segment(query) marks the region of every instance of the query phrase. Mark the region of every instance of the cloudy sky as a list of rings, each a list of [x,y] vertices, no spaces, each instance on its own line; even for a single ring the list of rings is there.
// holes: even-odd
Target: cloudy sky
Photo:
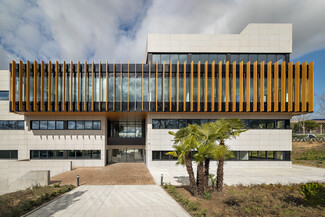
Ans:
[[[293,47],[292,60],[297,61],[315,61],[315,89],[317,93],[325,92],[325,73],[322,73],[325,69],[325,0],[319,0],[192,0],[159,0],[153,1],[147,0],[46,0],[0,0],[0,69],[7,69],[9,63],[12,59],[19,60],[71,60],[75,61],[94,60],[123,61],[127,60],[141,62],[144,58],[146,35],[150,33],[238,33],[249,23],[271,22],[288,23],[293,23]]]

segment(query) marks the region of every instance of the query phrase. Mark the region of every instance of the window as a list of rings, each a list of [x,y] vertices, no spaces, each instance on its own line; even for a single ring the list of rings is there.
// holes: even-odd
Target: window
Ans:
[[[110,122],[110,136],[116,138],[142,138],[143,122],[137,121],[122,121],[120,122]]]
[[[152,151],[152,160],[160,160],[164,161],[177,160],[177,157],[173,157],[172,155],[166,155],[166,153],[171,152],[173,151]]]
[[[0,150],[0,159],[18,159],[18,150]]]
[[[72,130],[100,130],[101,128],[101,121],[42,121],[34,120],[32,121],[31,122],[31,129],[34,130],[63,130],[67,129]],[[10,122],[6,123],[2,123],[0,120],[0,130],[2,126],[2,125],[7,124],[8,126],[7,128],[12,125],[14,124],[15,125],[17,129],[24,129],[24,122],[12,123]]]
[[[4,120],[0,120],[0,130],[24,130],[24,121],[18,121]]]
[[[30,159],[101,159],[101,151],[99,150],[31,150],[30,153]],[[17,154],[15,155],[11,155],[13,156],[17,156]],[[0,154],[1,156],[1,152],[0,150]]]
[[[9,91],[0,91],[0,100],[9,100]]]

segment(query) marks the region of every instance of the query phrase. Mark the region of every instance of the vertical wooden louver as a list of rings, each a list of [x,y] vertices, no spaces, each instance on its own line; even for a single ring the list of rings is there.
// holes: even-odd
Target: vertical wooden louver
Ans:
[[[250,62],[247,62],[246,67],[246,111],[249,112],[250,110],[250,102],[251,104],[250,93],[251,86],[250,82],[251,78],[250,73]]]
[[[260,110],[261,112],[264,111],[264,106],[265,102],[264,98],[265,92],[264,93],[265,87],[265,65],[264,61],[260,63]]]
[[[279,72],[279,65],[277,61],[275,64],[274,62],[274,85],[273,89],[274,99],[273,101],[274,105],[274,112],[277,112],[278,110],[278,106],[279,96],[278,92],[279,92],[278,84]]]
[[[109,78],[108,77],[109,70],[108,69],[108,61],[106,61],[106,90],[105,88],[106,96],[106,111],[108,111],[109,110],[108,105],[108,94],[111,94],[107,91],[109,90],[108,83]]]
[[[87,61],[85,61],[84,66],[84,82],[85,86],[84,91],[84,111],[87,111],[87,103],[88,99],[87,94],[87,85],[88,87],[87,83],[88,85],[87,78],[87,70],[88,68]],[[113,105],[114,107],[114,104]]]
[[[12,98],[12,110],[15,111],[16,109],[16,63],[13,59],[12,64],[12,86],[11,84],[12,95],[11,100]]]
[[[307,62],[303,62],[302,65],[302,79],[301,83],[302,87],[301,89],[302,91],[301,96],[302,94],[302,106],[301,111],[304,112],[306,111],[307,107]]]
[[[254,62],[253,67],[253,112],[256,112],[257,110],[257,90],[258,92],[257,87],[257,62]]]
[[[271,98],[272,97],[271,92],[272,87],[271,86],[272,76],[271,78],[272,70],[272,62],[268,62],[267,67],[267,110],[269,113],[272,109]]]
[[[37,75],[38,77],[37,72],[37,63],[35,59],[34,64],[34,90],[33,105],[33,111],[37,111],[37,100],[38,102],[37,95]],[[12,101],[15,102],[15,100]]]
[[[41,83],[40,81],[41,85],[41,89],[40,93],[41,97],[40,95],[41,100],[40,101],[40,105],[41,111],[44,111],[44,87],[45,89],[44,84],[44,61],[41,61]]]
[[[300,62],[296,62],[295,67],[295,86],[294,84],[295,88],[295,106],[294,111],[297,112],[300,110]]]
[[[169,90],[169,95],[170,109],[168,110],[172,111],[172,61],[170,61],[170,72],[169,70],[170,75]]]
[[[226,62],[226,67],[225,82],[225,98],[226,96],[225,105],[225,111],[228,112],[229,110],[229,61]]]
[[[52,66],[51,61],[49,61],[48,66],[48,111],[52,111],[52,104],[51,106],[52,98],[52,89],[51,80],[52,74],[51,76],[52,72]]]
[[[73,63],[74,62],[70,61],[70,101],[69,103],[70,107],[70,111],[73,111],[73,94],[74,90],[73,79],[74,76],[73,73],[74,75],[73,70]]]
[[[218,75],[219,73],[218,80],[219,81],[218,88],[219,88],[218,91],[219,95],[218,96],[218,111],[220,112],[222,109],[222,61],[219,62],[219,66]]]
[[[77,70],[77,111],[80,111],[80,61],[78,61]]]
[[[308,68],[308,112],[313,112],[314,110],[314,62],[310,62]]]
[[[206,60],[205,65],[205,73],[204,88],[204,111],[207,111],[208,97],[208,63]]]
[[[200,81],[201,83],[200,78],[201,80],[200,69],[201,63],[199,60],[197,66],[198,67],[197,70],[198,83],[197,87],[198,85],[197,92],[197,111],[200,111],[200,94],[201,96],[200,89]]]
[[[30,63],[31,62],[27,61],[26,66],[26,110],[29,111],[30,111]]]
[[[66,93],[66,64],[64,60],[63,65],[63,85],[62,90],[63,88],[62,101],[62,110],[65,111],[66,111]],[[58,111],[58,75],[58,63],[56,60],[56,70],[55,79],[56,90],[55,97],[55,110]]]
[[[184,61],[184,67],[183,72],[184,70],[183,74],[184,73],[183,90],[184,97],[183,102],[184,102],[183,107],[183,111],[186,111],[186,61]]]
[[[19,111],[22,111],[23,109],[23,101],[22,97],[23,89],[23,63],[20,59],[19,64]],[[44,77],[44,63],[42,60],[43,66],[43,79]],[[44,99],[43,100],[44,102]]]
[[[290,62],[288,65],[288,112],[294,111],[293,110],[293,62]]]
[[[179,109],[179,61],[177,61],[176,77],[176,110],[178,113]]]
[[[244,87],[243,82],[243,62],[244,61],[240,62],[239,69],[239,112],[242,112],[243,110],[243,85]]]
[[[236,96],[237,98],[236,93],[236,61],[233,62],[232,71],[232,111],[235,112],[236,110]]]
[[[165,111],[165,91],[164,93],[165,89],[165,61],[163,61],[163,65],[162,80],[163,78],[162,85],[162,100],[163,106],[162,110]]]
[[[212,63],[212,67],[211,69],[212,71],[211,80],[212,78],[211,87],[212,85],[211,90],[211,111],[214,112],[215,110],[215,61],[213,61]]]
[[[156,80],[155,84],[156,86],[155,90],[156,100],[156,111],[158,111],[158,60],[156,63]]]
[[[286,62],[282,62],[281,65],[281,112],[284,112],[286,109]]]
[[[191,90],[190,97],[191,97],[190,104],[190,109],[192,113],[193,110],[193,87],[194,89],[193,81],[194,83],[193,78],[193,74],[194,74],[193,70],[194,72],[193,60],[191,63],[191,85],[190,92]]]

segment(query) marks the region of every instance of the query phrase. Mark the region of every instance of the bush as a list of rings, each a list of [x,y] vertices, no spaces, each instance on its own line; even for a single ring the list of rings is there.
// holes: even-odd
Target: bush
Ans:
[[[325,189],[321,184],[315,183],[307,183],[301,186],[300,187],[301,192],[305,198],[305,201],[311,204],[316,205],[320,204],[325,205]]]
[[[211,195],[209,191],[206,190],[204,193],[204,194],[203,198],[209,200],[211,199]]]

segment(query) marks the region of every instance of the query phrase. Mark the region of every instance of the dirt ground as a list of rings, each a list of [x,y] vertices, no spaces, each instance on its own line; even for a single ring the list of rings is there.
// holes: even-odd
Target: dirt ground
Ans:
[[[51,178],[51,183],[61,182],[61,185],[69,184],[76,185],[77,183],[77,175],[79,175],[80,185],[150,185],[155,184],[154,180],[146,166],[142,163],[116,163],[104,167],[86,168],[78,168],[55,176]]]
[[[294,164],[308,166],[316,167],[321,168],[325,168],[325,164],[324,160],[298,160],[305,152],[312,151],[323,151],[324,153],[325,147],[325,143],[321,142],[293,142],[292,145],[292,157],[291,155],[292,163]]]

